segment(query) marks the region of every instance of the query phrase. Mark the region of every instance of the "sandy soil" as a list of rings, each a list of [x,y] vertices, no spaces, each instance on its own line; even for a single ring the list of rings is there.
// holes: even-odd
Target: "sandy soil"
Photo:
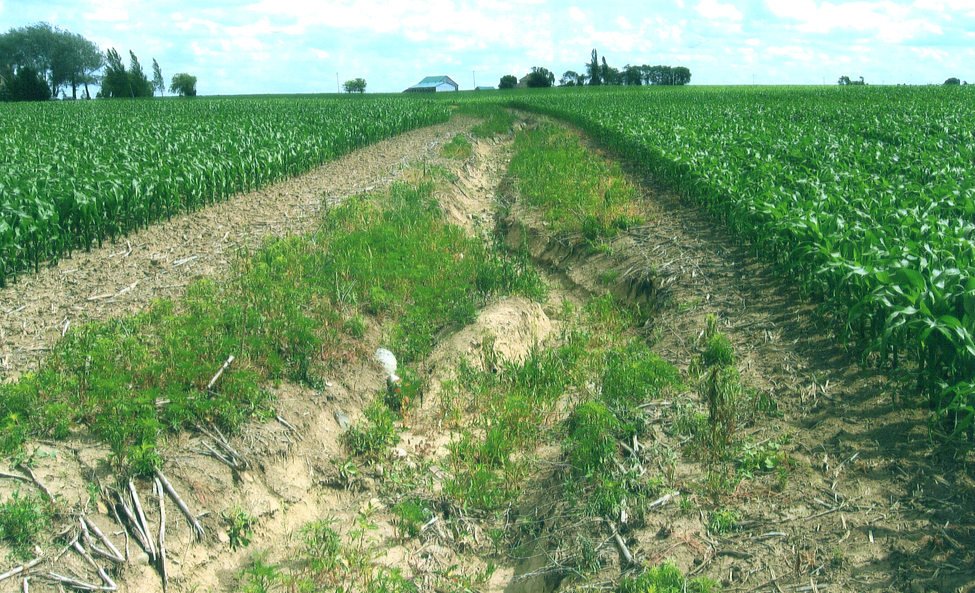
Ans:
[[[624,531],[624,542],[638,563],[673,562],[684,571],[722,582],[726,591],[975,591],[975,492],[971,457],[953,455],[929,438],[926,413],[902,407],[901,388],[881,372],[863,367],[822,325],[812,306],[732,240],[707,215],[634,173],[654,214],[646,225],[617,240],[610,254],[586,255],[529,223],[527,234],[511,233],[509,243],[526,244],[550,275],[554,295],[545,306],[508,298],[481,312],[477,323],[444,340],[423,367],[434,378],[447,378],[462,358],[476,365],[494,357],[519,358],[553,331],[561,299],[581,300],[604,289],[596,282],[608,271],[618,272],[617,295],[659,305],[649,330],[661,355],[686,371],[709,313],[734,343],[743,377],[777,402],[780,414],[745,430],[754,443],[789,435],[785,448],[793,461],[783,489],[768,476],[747,480],[717,501],[700,500],[705,473],[700,464],[679,459],[668,478],[679,496],[658,507],[645,526]],[[260,549],[271,563],[296,546],[304,523],[330,516],[343,534],[366,508],[375,522],[379,560],[402,568],[426,592],[432,575],[454,564],[472,571],[493,560],[500,568],[482,589],[517,593],[548,592],[562,581],[545,578],[547,552],[559,549],[558,535],[540,542],[537,560],[527,563],[495,555],[485,531],[488,519],[468,516],[444,530],[448,507],[441,509],[441,521],[417,539],[399,540],[391,515],[377,496],[384,469],[399,463],[427,464],[434,493],[446,471],[438,465],[448,434],[435,421],[436,392],[429,393],[388,463],[351,477],[341,474],[340,416],[355,419],[385,378],[381,366],[364,354],[327,378],[323,390],[285,384],[275,388],[280,420],[252,426],[229,441],[249,465],[238,472],[217,461],[203,447],[213,439],[200,433],[183,433],[163,445],[164,470],[206,531],[198,540],[172,504],[166,509],[170,591],[228,591],[240,588],[239,573]],[[141,309],[154,297],[176,298],[194,278],[225,275],[238,249],[259,245],[263,238],[314,229],[323,197],[333,200],[388,184],[410,163],[438,161],[457,172],[457,180],[440,198],[448,215],[474,233],[490,225],[495,195],[513,192],[503,179],[512,137],[476,141],[476,155],[464,163],[439,160],[439,146],[474,123],[455,117],[451,122],[402,135],[344,157],[309,174],[139,232],[124,241],[65,260],[0,292],[0,371],[10,380],[38,365],[66,327]],[[81,436],[64,441],[33,444],[35,475],[73,516],[85,514],[131,557],[108,571],[122,591],[161,592],[161,576],[135,542],[128,540],[102,498],[92,500],[91,491],[114,484],[104,447]],[[65,541],[54,538],[44,550],[46,560],[33,572],[60,571],[100,585],[99,575],[74,551],[56,558]],[[258,518],[250,547],[232,550],[223,513],[237,506]],[[537,491],[526,492],[521,511],[545,516],[555,471],[540,469]],[[622,570],[611,536],[594,528],[607,568],[588,582],[598,588]],[[709,532],[704,508],[734,508],[741,514],[737,530],[720,536]],[[679,451],[679,444],[662,429],[654,428],[655,444],[642,450],[644,465],[664,470],[658,451]],[[136,484],[151,523],[158,519],[157,499],[149,482]],[[26,485],[0,478],[0,499]],[[50,581],[31,576],[31,591],[58,590]],[[0,591],[23,590],[20,576],[0,582]],[[361,352],[374,351],[378,332],[369,331]],[[559,454],[555,447],[538,455],[552,460]],[[60,527],[73,534],[78,529],[67,520]],[[563,528],[549,515],[553,535]],[[651,420],[660,428],[666,419],[658,415]]]

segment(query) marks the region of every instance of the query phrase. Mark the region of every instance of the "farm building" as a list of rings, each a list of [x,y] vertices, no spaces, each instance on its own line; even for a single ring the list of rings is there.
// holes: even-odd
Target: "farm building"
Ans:
[[[476,86],[474,90],[476,91],[485,90],[496,90],[495,87],[491,86]]]
[[[428,76],[415,85],[408,88],[403,92],[430,92],[455,91],[459,91],[459,85],[448,76]]]

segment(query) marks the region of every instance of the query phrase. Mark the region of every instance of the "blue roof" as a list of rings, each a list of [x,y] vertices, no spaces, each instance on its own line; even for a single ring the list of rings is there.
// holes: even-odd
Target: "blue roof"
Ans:
[[[415,88],[436,87],[442,84],[446,83],[456,87],[459,85],[447,76],[428,76],[412,87],[410,88]]]

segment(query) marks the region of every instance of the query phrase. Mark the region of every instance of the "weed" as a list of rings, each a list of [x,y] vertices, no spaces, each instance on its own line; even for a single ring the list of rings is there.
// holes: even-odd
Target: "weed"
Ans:
[[[566,443],[568,457],[573,473],[577,476],[585,476],[592,475],[609,463],[616,454],[618,447],[615,436],[619,429],[618,420],[602,402],[591,401],[583,403],[576,407],[567,422],[569,437]]]
[[[280,569],[277,565],[269,564],[265,564],[266,554],[258,554],[253,559],[250,565],[243,570],[244,582],[244,591],[247,593],[267,593],[282,588],[282,577]]]
[[[464,136],[460,134],[456,134],[450,141],[442,147],[441,154],[448,158],[453,158],[462,160],[466,160],[473,155],[473,147],[468,139]]]
[[[711,533],[717,535],[725,535],[738,529],[738,524],[740,520],[740,516],[738,512],[733,510],[723,509],[711,513],[708,523],[708,528]]]
[[[222,512],[221,515],[228,525],[228,535],[231,548],[235,550],[241,548],[249,546],[253,535],[253,527],[257,519],[238,506],[235,506]]]
[[[662,564],[647,569],[636,578],[624,577],[616,588],[615,593],[711,593],[719,590],[718,585],[709,579],[699,578],[686,581],[681,571],[671,564]]]
[[[422,385],[415,372],[409,369],[403,368],[397,370],[400,374],[398,381],[392,380],[387,381],[387,387],[382,402],[393,412],[402,416],[408,411],[411,406],[420,402],[422,391]]]
[[[35,543],[36,537],[50,523],[50,514],[45,504],[37,498],[31,495],[21,497],[19,491],[14,491],[8,500],[0,505],[0,539],[9,543],[17,555],[23,558],[29,557],[31,544]]]
[[[395,505],[391,510],[394,515],[398,518],[396,525],[401,538],[405,540],[409,538],[416,537],[420,534],[422,524],[426,522],[430,517],[431,513],[430,509],[415,500],[405,500]]]
[[[553,125],[541,125],[516,137],[516,153],[510,164],[510,172],[517,178],[519,192],[527,204],[542,211],[554,232],[581,236],[589,245],[596,245],[615,234],[622,228],[629,228],[631,221],[640,220],[636,205],[637,191],[625,178],[618,166],[608,166],[602,159],[586,149],[571,132]]]
[[[386,405],[377,398],[363,412],[367,421],[366,427],[355,426],[351,427],[342,435],[341,440],[352,455],[357,456],[363,455],[374,457],[399,442],[399,437],[394,424],[394,416]]]
[[[731,366],[735,364],[735,359],[734,350],[729,339],[723,333],[716,333],[708,339],[707,344],[701,356],[704,367],[721,366]]]
[[[781,442],[770,441],[756,445],[745,445],[738,458],[739,470],[746,478],[753,478],[755,473],[766,472],[772,472],[778,470],[787,470],[792,461],[787,453],[783,451]]]
[[[605,371],[602,378],[602,388],[600,398],[613,409],[620,409],[637,406],[650,400],[662,397],[668,389],[679,388],[682,383],[679,371],[641,343],[636,343],[624,349],[611,352],[607,358]]]
[[[471,131],[474,136],[482,138],[488,138],[496,135],[509,133],[515,121],[515,117],[500,105],[493,103],[467,103],[458,108],[456,112],[484,119],[484,121],[474,126]]]
[[[739,372],[733,367],[716,367],[710,371],[704,383],[704,398],[707,404],[709,412],[709,426],[708,445],[712,455],[717,459],[724,459],[729,453],[728,448],[731,444],[741,418],[742,391]]]

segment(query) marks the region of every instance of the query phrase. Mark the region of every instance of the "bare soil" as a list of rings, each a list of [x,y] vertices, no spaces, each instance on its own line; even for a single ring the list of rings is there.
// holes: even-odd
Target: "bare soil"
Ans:
[[[911,394],[883,372],[862,366],[796,290],[726,235],[717,221],[633,171],[648,202],[648,224],[616,240],[610,253],[586,254],[529,221],[527,234],[512,231],[509,243],[527,245],[550,276],[553,296],[543,306],[516,298],[501,300],[480,313],[476,324],[444,339],[423,367],[432,387],[404,428],[403,440],[387,462],[350,477],[339,470],[347,455],[339,442],[341,413],[356,421],[385,378],[371,354],[379,344],[379,332],[371,327],[358,352],[318,389],[284,383],[274,387],[279,421],[252,425],[229,441],[249,465],[239,472],[215,460],[202,445],[206,435],[184,432],[163,444],[164,471],[206,531],[199,541],[174,505],[167,505],[170,591],[231,591],[241,587],[240,572],[259,553],[271,564],[297,548],[303,524],[330,516],[344,535],[364,509],[378,526],[372,545],[379,561],[402,569],[423,591],[431,590],[432,576],[455,564],[468,575],[492,562],[499,568],[480,589],[524,593],[580,586],[605,590],[624,569],[610,532],[596,528],[591,534],[606,568],[586,580],[550,579],[561,533],[570,533],[549,511],[546,491],[557,477],[551,464],[540,464],[535,489],[524,492],[520,513],[537,513],[551,528],[529,563],[496,553],[478,516],[454,516],[446,530],[448,506],[441,507],[438,521],[416,538],[402,540],[378,490],[395,464],[425,464],[434,496],[447,473],[440,464],[450,432],[438,411],[437,385],[465,360],[474,365],[496,358],[519,359],[557,328],[561,300],[579,301],[606,289],[598,280],[616,271],[618,296],[653,304],[657,311],[648,330],[660,355],[686,372],[710,313],[734,344],[741,373],[749,385],[771,396],[780,412],[742,430],[755,444],[788,436],[784,449],[792,461],[782,483],[776,474],[756,475],[710,497],[708,468],[681,455],[681,445],[666,429],[666,406],[649,406],[655,440],[639,453],[650,472],[661,472],[678,495],[655,509],[644,525],[622,530],[624,544],[638,565],[670,561],[686,573],[712,578],[729,591],[975,591],[975,490],[971,455],[958,454],[930,436],[927,413],[910,407]],[[457,173],[457,180],[439,196],[449,216],[475,233],[491,227],[496,196],[517,197],[504,178],[512,136],[475,141],[475,155],[465,162],[442,160],[438,149],[456,133],[467,134],[474,121],[457,116],[448,123],[411,132],[358,151],[305,175],[139,232],[118,243],[80,253],[0,291],[0,377],[10,381],[38,366],[67,327],[140,310],[155,298],[176,298],[195,278],[224,276],[239,249],[258,246],[264,238],[314,230],[324,199],[334,200],[386,185],[414,162],[437,162]],[[66,515],[42,547],[44,561],[28,571],[31,591],[58,590],[58,585],[43,577],[49,570],[101,586],[103,582],[86,560],[72,550],[59,556],[66,540],[55,535],[77,533],[76,517],[85,513],[130,559],[118,565],[97,557],[122,591],[161,592],[161,575],[92,490],[114,485],[105,447],[80,434],[65,441],[33,443],[35,478],[59,498]],[[233,550],[223,513],[236,506],[258,518],[250,546]],[[735,528],[721,536],[708,529],[710,510],[734,509],[740,514]],[[158,519],[157,498],[148,482],[136,484],[152,526]],[[33,485],[0,477],[0,500]],[[0,591],[24,590],[22,574],[0,582]],[[0,573],[18,565],[0,545]],[[540,459],[558,461],[558,448],[537,452]],[[669,451],[678,460],[672,466],[659,456]],[[0,471],[21,473],[6,463]]]

